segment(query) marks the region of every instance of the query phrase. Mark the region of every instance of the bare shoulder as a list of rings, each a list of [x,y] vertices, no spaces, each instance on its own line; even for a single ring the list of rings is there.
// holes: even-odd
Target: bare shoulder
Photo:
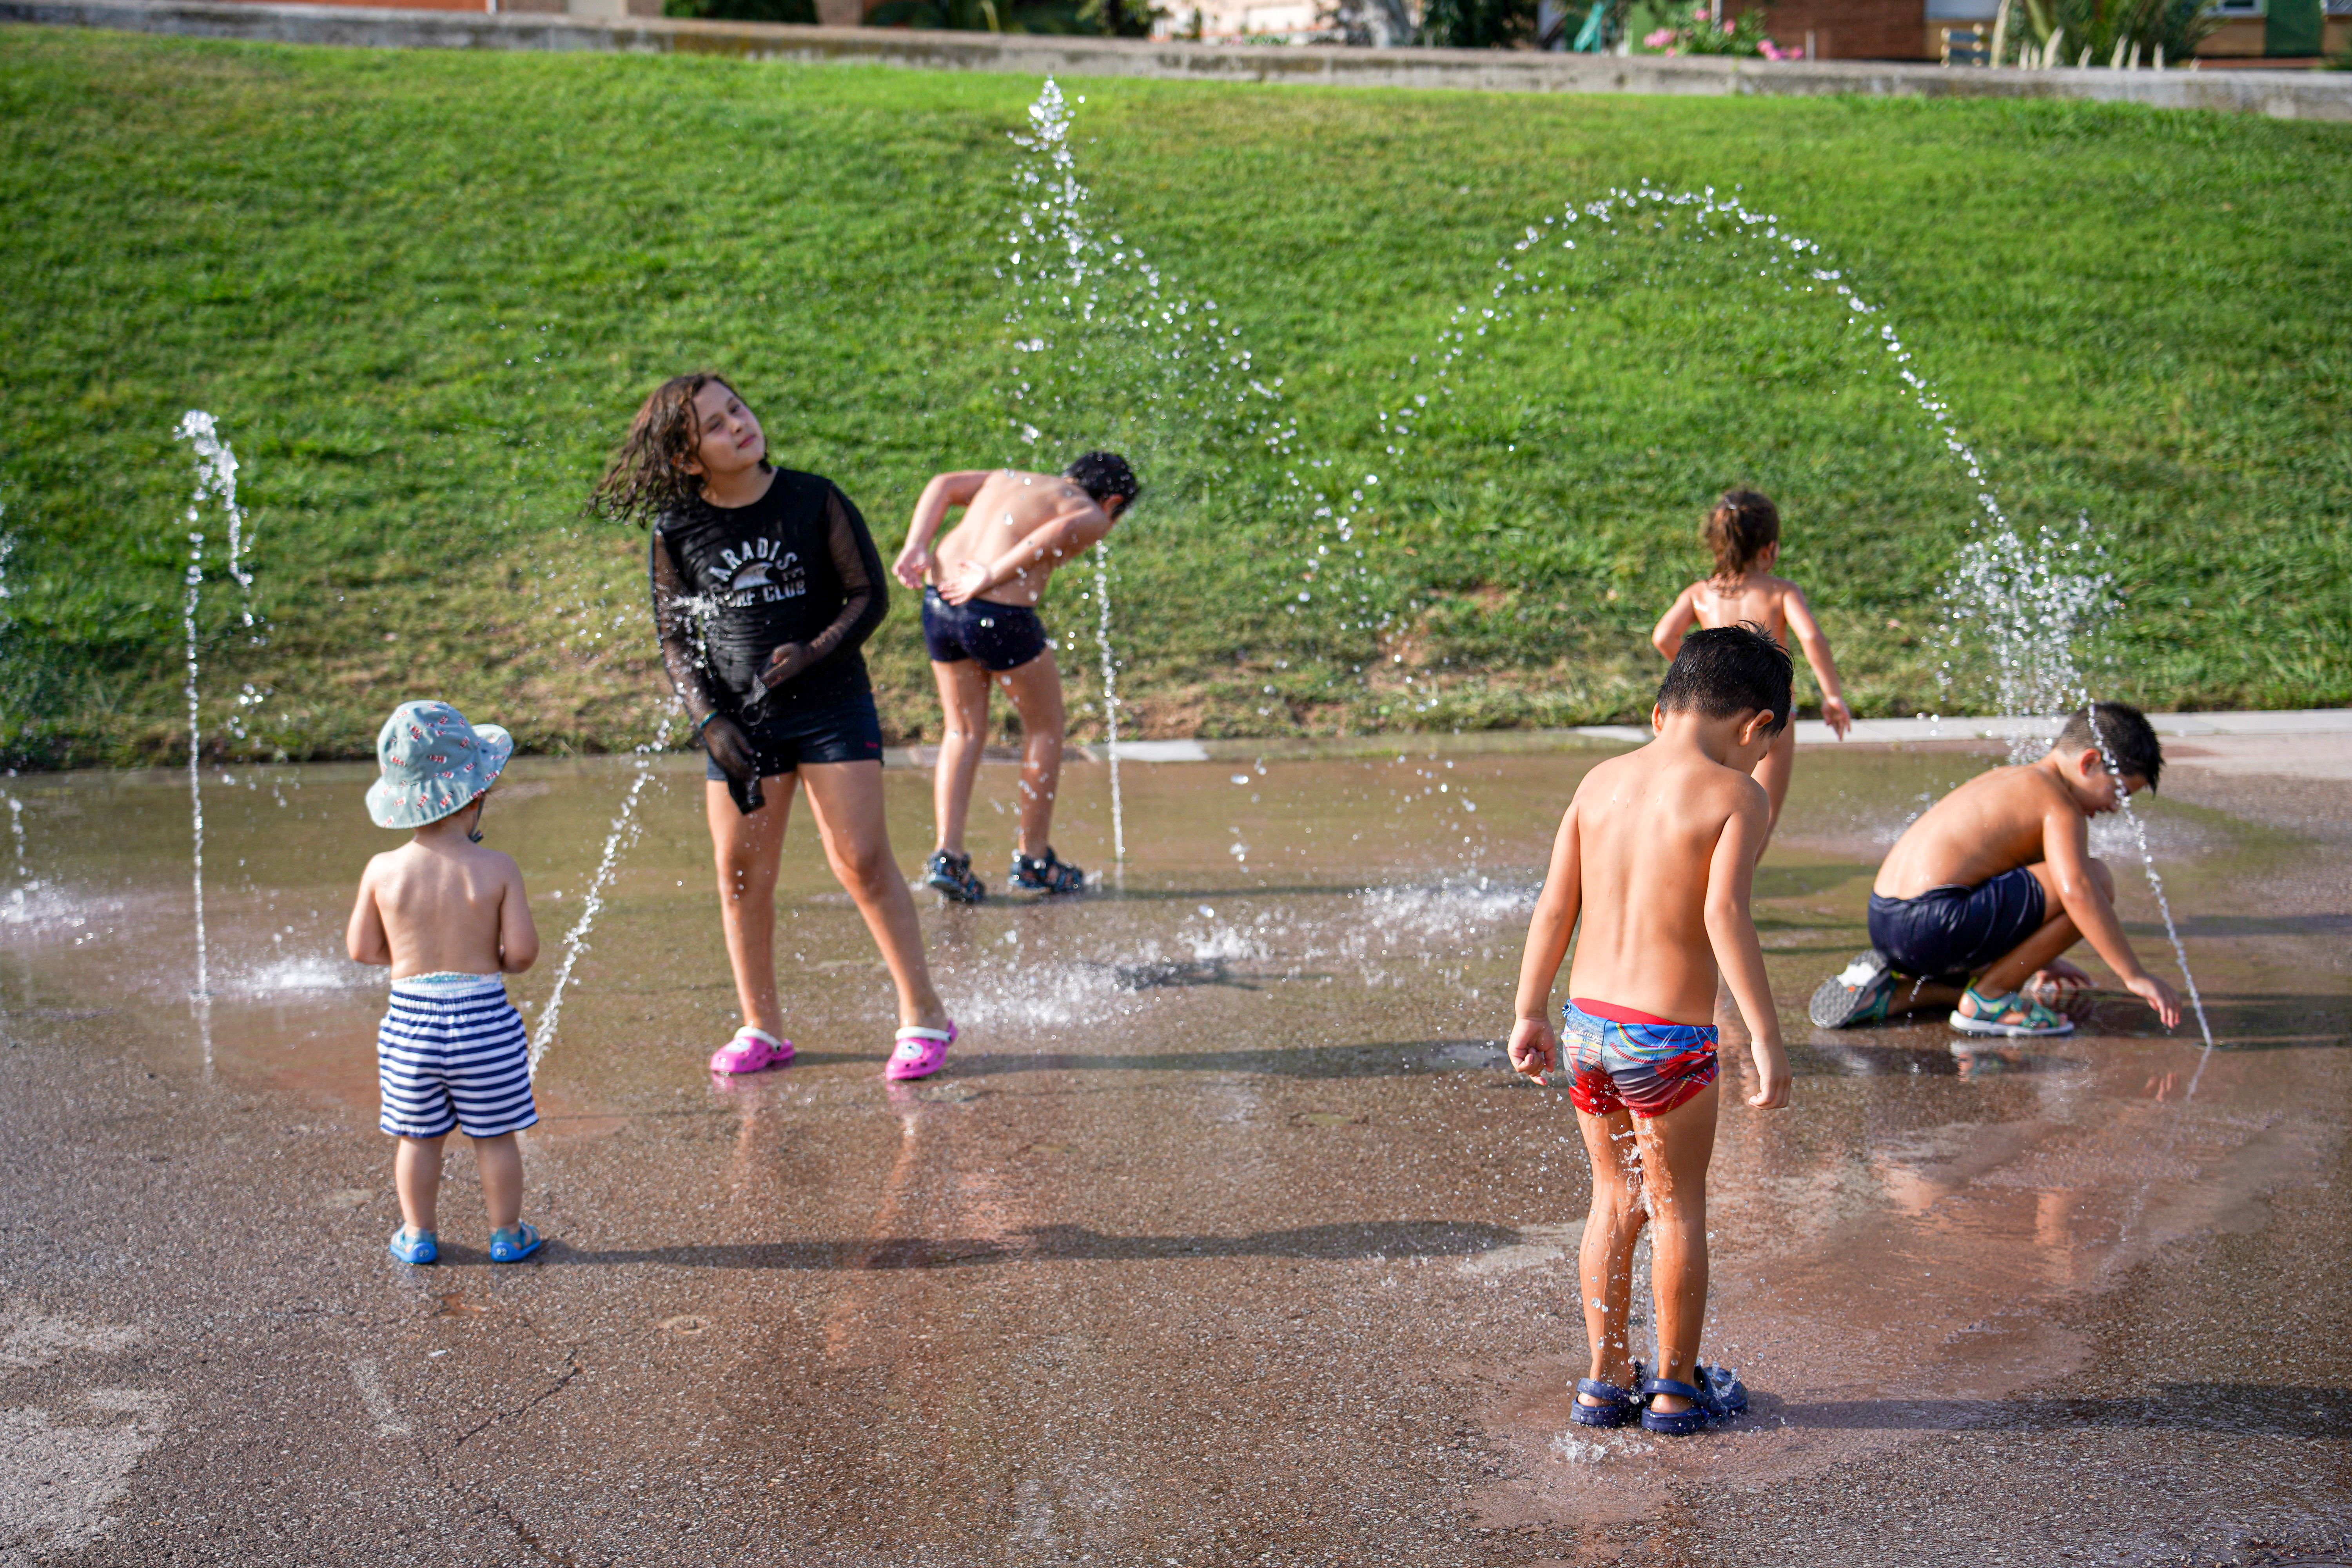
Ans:
[[[1719,811],[1722,822],[1745,814],[1769,819],[1769,797],[1763,784],[1750,773],[1722,764],[1709,762],[1705,777],[1706,796],[1710,807]]]
[[[2072,802],[2056,784],[2038,769],[2029,766],[2000,766],[1960,785],[1927,813],[1931,818],[1948,805],[1965,810],[1978,830],[1988,825],[2021,827],[2040,822],[2053,805],[2074,810]],[[1960,809],[1944,815],[1957,816]]]
[[[1590,769],[1580,782],[1571,797],[1570,806],[1595,797],[1605,797],[1625,779],[1646,771],[1646,748],[1641,748],[1603,760]]]
[[[409,857],[411,846],[404,845],[392,849],[379,852],[372,856],[363,869],[362,879],[362,885],[371,885],[394,873]]]
[[[476,852],[495,875],[520,883],[522,879],[519,865],[508,853],[477,846]]]

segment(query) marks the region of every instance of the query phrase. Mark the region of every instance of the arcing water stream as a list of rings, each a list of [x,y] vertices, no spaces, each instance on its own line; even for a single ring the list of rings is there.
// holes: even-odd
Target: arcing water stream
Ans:
[[[643,826],[636,814],[647,783],[653,778],[652,758],[667,751],[669,733],[680,705],[674,700],[664,710],[652,739],[635,748],[634,773],[608,832],[578,917],[562,940],[563,952],[550,994],[532,1035],[528,1065],[534,1077],[541,1061],[556,1035],[566,990],[580,957],[588,950],[587,938],[603,906],[605,894],[625,851],[642,836]]]
[[[1554,306],[1571,315],[1572,276],[1552,277],[1553,266],[1614,271],[1616,258],[1602,248],[1665,233],[1672,217],[1685,244],[1717,246],[1753,269],[1765,293],[1839,300],[1849,321],[1891,360],[1905,397],[1924,416],[1975,492],[1969,529],[1942,592],[1942,679],[1948,691],[1967,679],[1971,665],[1983,673],[1995,714],[2040,721],[2011,735],[2011,761],[2023,763],[2042,754],[2063,712],[2089,700],[2077,648],[2116,602],[2101,543],[2084,515],[2067,531],[2042,522],[2027,541],[1991,488],[1979,455],[1960,434],[1948,406],[1912,365],[1913,355],[1891,323],[1869,324],[1879,310],[1863,298],[1816,242],[1784,229],[1778,219],[1714,190],[1669,193],[1643,182],[1529,225],[1504,258],[1486,305],[1460,305],[1440,331],[1428,387],[1375,413],[1390,454],[1400,456],[1430,409],[1462,395],[1462,363],[1493,331],[1549,321]],[[2122,805],[2209,1048],[2212,1037],[2143,826],[2126,797]],[[1343,517],[1338,538],[1350,541]]]

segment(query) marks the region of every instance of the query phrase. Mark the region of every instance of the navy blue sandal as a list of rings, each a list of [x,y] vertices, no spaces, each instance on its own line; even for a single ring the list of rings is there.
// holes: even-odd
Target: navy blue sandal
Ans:
[[[1641,1393],[1645,1396],[1663,1394],[1690,1401],[1688,1408],[1676,1412],[1662,1412],[1652,1403],[1643,1412],[1641,1423],[1645,1430],[1665,1436],[1688,1436],[1713,1422],[1727,1421],[1747,1411],[1747,1391],[1731,1370],[1702,1363],[1696,1367],[1696,1384],[1668,1379],[1650,1379],[1641,1384]]]
[[[1014,849],[1008,884],[1018,889],[1053,896],[1082,892],[1086,888],[1086,875],[1080,868],[1059,860],[1050,845],[1042,858],[1028,857]]]
[[[1573,1402],[1571,1419],[1574,1423],[1598,1428],[1617,1428],[1636,1418],[1640,1409],[1639,1395],[1615,1384],[1592,1378],[1582,1378],[1576,1381],[1575,1393],[1603,1401],[1599,1405],[1587,1405],[1580,1397]],[[1643,1364],[1638,1361],[1633,1363],[1631,1381],[1637,1389],[1643,1384]]]

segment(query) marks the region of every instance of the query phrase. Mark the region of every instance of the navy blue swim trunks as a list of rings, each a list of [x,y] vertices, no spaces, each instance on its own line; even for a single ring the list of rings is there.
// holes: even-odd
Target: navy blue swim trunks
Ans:
[[[1047,649],[1048,640],[1043,623],[1034,608],[975,599],[959,606],[949,603],[933,588],[926,587],[922,606],[923,634],[931,661],[950,663],[974,658],[990,672],[1003,673],[1032,662]]]
[[[1974,888],[1948,884],[1911,899],[1892,899],[1874,894],[1869,900],[1868,927],[1870,941],[1903,973],[1919,978],[1960,983],[1979,973],[2022,944],[2045,921],[2045,891],[2030,868],[2020,866]]]
[[[872,696],[868,692],[845,700],[819,707],[792,709],[778,713],[744,715],[737,718],[754,752],[761,778],[793,773],[801,763],[828,763],[881,760],[882,743],[877,713]],[[706,759],[706,779],[722,783],[727,776],[714,760]]]

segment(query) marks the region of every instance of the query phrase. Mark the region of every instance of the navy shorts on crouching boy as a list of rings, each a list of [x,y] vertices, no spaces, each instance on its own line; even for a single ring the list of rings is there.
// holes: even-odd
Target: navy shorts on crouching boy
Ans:
[[[1995,877],[1979,887],[1946,885],[1912,899],[1897,900],[1874,894],[1869,900],[1868,931],[1872,945],[1886,955],[1897,971],[1915,977],[1964,983],[2019,947],[2045,922],[2045,890],[2030,868],[2020,867]]]
[[[380,1026],[378,1048],[382,1108],[380,1127],[387,1134],[421,1139],[441,1137],[455,1128],[474,1138],[490,1138],[528,1128],[539,1121],[530,1085],[528,1037],[499,976],[445,973],[394,981],[388,1010]]]
[[[881,760],[882,740],[877,708],[870,693],[816,708],[789,710],[771,715],[747,714],[736,717],[754,752],[759,775],[764,778],[794,773],[802,763],[816,764]],[[714,759],[706,759],[706,779],[723,783],[727,775]]]
[[[922,606],[923,633],[930,659],[939,663],[952,663],[973,658],[992,673],[1003,673],[1032,662],[1047,649],[1049,637],[1034,608],[975,599],[961,605],[950,604],[933,588],[926,588]]]

